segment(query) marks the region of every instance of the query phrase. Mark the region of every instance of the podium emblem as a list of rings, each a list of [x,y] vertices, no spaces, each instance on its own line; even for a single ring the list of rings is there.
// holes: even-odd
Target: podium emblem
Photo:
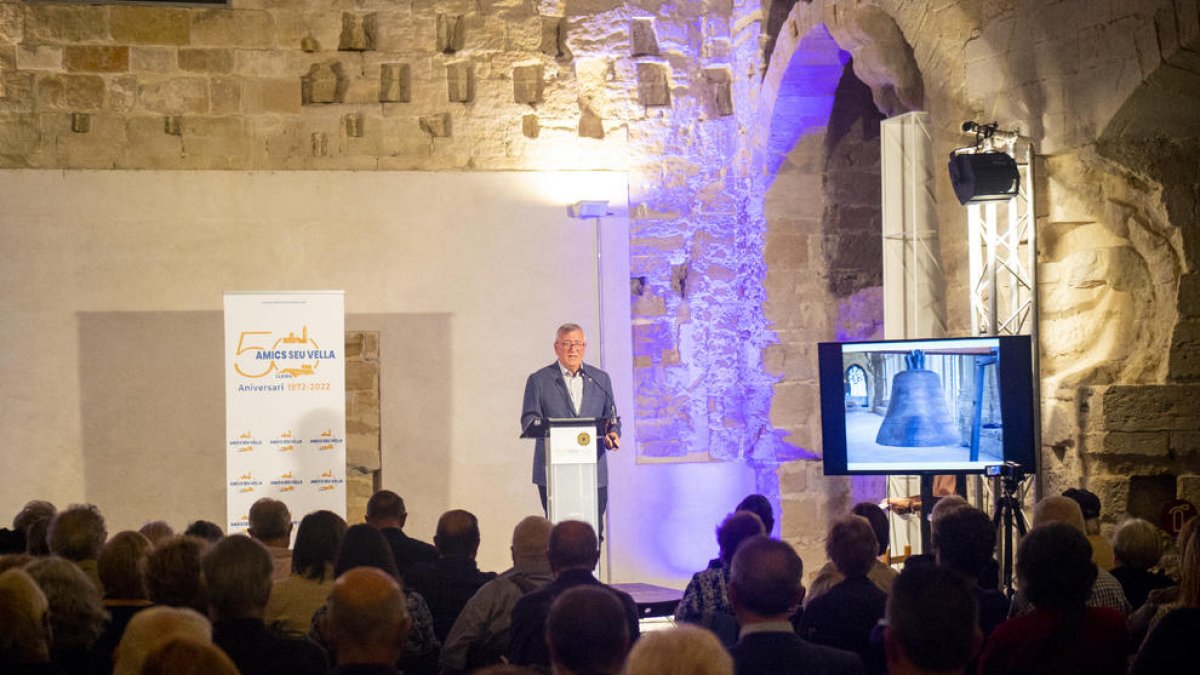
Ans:
[[[578,444],[581,446],[587,446],[591,440],[590,435],[586,432],[581,432],[577,438]]]

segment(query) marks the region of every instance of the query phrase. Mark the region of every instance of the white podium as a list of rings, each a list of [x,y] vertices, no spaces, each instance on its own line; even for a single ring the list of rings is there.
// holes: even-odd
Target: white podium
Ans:
[[[543,420],[546,445],[547,512],[549,520],[554,523],[570,520],[588,522],[598,533],[600,530],[597,481],[597,460],[599,455],[600,431],[608,421],[603,418],[551,418]]]

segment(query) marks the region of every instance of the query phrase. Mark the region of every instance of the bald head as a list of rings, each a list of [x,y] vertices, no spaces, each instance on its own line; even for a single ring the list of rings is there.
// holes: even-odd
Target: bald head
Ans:
[[[208,619],[191,609],[162,606],[153,606],[138,612],[130,621],[115,654],[114,675],[134,675],[139,674],[148,655],[158,646],[174,638],[184,638],[206,642],[211,642],[211,626]]]
[[[549,560],[553,571],[557,574],[567,570],[576,569],[593,570],[599,560],[599,547],[596,533],[590,524],[580,521],[564,521],[555,525],[551,531],[548,542]]]
[[[547,555],[548,543],[552,525],[547,519],[539,516],[529,516],[520,521],[514,529],[512,543],[512,555],[515,563],[519,558],[523,560],[534,559],[545,559]]]
[[[456,509],[444,513],[439,519],[434,540],[434,544],[442,556],[466,556],[474,558],[477,552],[480,542],[480,534],[477,517],[465,510]]]
[[[1076,528],[1082,533],[1086,533],[1082,511],[1078,503],[1069,497],[1059,496],[1052,496],[1044,498],[1034,506],[1033,523],[1034,528],[1051,523],[1063,523]]]
[[[32,577],[22,569],[10,569],[0,574],[0,627],[0,663],[44,663],[49,661],[50,639],[48,616],[49,605],[46,597]]]
[[[326,626],[340,665],[353,664],[395,664],[407,639],[410,622],[401,588],[393,577],[376,568],[358,567],[346,572],[337,579],[330,594]]]

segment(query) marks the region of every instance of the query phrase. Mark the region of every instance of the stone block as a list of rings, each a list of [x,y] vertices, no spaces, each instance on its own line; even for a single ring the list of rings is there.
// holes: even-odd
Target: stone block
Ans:
[[[234,57],[232,51],[225,49],[207,49],[183,48],[178,50],[178,65],[181,70],[193,72],[201,72],[225,74],[232,72],[234,64]]]
[[[168,79],[144,81],[140,84],[138,98],[141,107],[149,111],[170,114],[204,113],[209,111],[208,96],[208,79],[203,77],[180,77]]]
[[[255,78],[243,80],[242,110],[248,113],[281,113],[292,114],[300,112],[302,106],[301,83],[293,79],[280,79]]]
[[[1084,438],[1086,452],[1098,454],[1133,455],[1140,456],[1165,458],[1169,450],[1169,434],[1164,431],[1140,431],[1136,432],[1118,431],[1088,434]]]
[[[592,138],[602,140],[605,138],[605,133],[602,119],[593,109],[591,105],[580,100],[580,116],[578,126],[578,136],[585,138]]]
[[[64,50],[64,66],[66,70],[77,72],[123,72],[129,69],[129,48],[125,46],[85,45],[67,45]]]
[[[345,363],[345,386],[348,391],[374,390],[378,381],[379,371],[377,364],[370,364],[360,361],[350,361]]]
[[[76,75],[60,74],[39,76],[36,81],[37,99],[40,107],[48,110],[77,111],[98,110],[103,108],[105,103],[106,86],[104,78],[98,75]]]
[[[216,46],[228,48],[245,48],[262,49],[274,47],[275,28],[273,16],[265,10],[239,9],[192,9],[188,10],[191,17],[190,45],[199,46]]]
[[[348,81],[343,67],[340,61],[313,63],[307,74],[301,78],[302,103],[305,105],[339,103],[344,102]]]
[[[380,102],[408,102],[412,101],[411,65],[407,63],[386,63],[381,65],[379,98]]]
[[[659,48],[652,18],[633,18],[629,25],[631,48],[631,55],[635,57],[646,56],[659,56]]]
[[[63,66],[63,52],[62,47],[41,45],[23,45],[16,48],[15,59],[16,68],[22,70],[61,70]]]
[[[538,116],[534,114],[527,114],[522,117],[522,132],[525,137],[532,139],[538,138],[540,131],[540,124]]]
[[[465,23],[463,15],[454,15],[438,13],[436,21],[436,48],[438,52],[449,54],[462,50],[465,45]]]
[[[138,75],[126,75],[106,78],[108,87],[107,106],[109,113],[126,114],[132,111],[137,106],[138,88]]]
[[[369,471],[380,470],[380,448],[378,431],[377,433],[352,434],[348,433],[346,441],[347,463]]]
[[[1200,430],[1186,431],[1171,432],[1169,436],[1169,449],[1170,457],[1177,461],[1185,461],[1191,463],[1200,457]]]
[[[449,102],[471,102],[474,98],[474,78],[473,65],[466,61],[447,64],[446,71],[448,98]]]
[[[348,12],[342,12],[342,28],[338,44],[338,51],[372,51],[376,49],[376,33],[377,17],[375,13],[359,14]]]
[[[422,130],[433,138],[447,138],[451,136],[451,121],[449,113],[443,113],[435,115],[425,116],[420,118],[419,125]]]
[[[164,73],[176,70],[178,66],[178,57],[175,49],[164,47],[135,47],[130,47],[130,70],[139,73]]]
[[[0,5],[0,44],[17,44],[23,42],[25,27],[25,10],[24,3],[6,2]]]
[[[26,7],[24,40],[26,44],[54,42],[76,43],[81,42],[99,42],[108,40],[108,24],[106,15],[110,8],[106,6],[64,5],[56,5],[39,3],[27,3]]]
[[[518,66],[513,69],[513,86],[515,102],[521,104],[535,104],[543,101],[543,67],[540,63],[536,65]]]
[[[182,136],[165,133],[164,118],[155,116],[136,116],[127,118],[126,125],[128,142],[123,146],[124,151],[117,164],[122,167],[134,167],[146,169],[177,168],[183,153]]]
[[[41,128],[37,116],[31,113],[11,113],[0,116],[0,166],[7,168],[18,168],[30,166],[30,158],[34,155],[41,140]]]
[[[141,45],[187,45],[190,38],[189,10],[163,7],[114,5],[109,8],[109,29],[113,40],[118,43]]]
[[[638,103],[644,106],[670,106],[670,88],[668,67],[664,64],[654,63],[637,63]]]
[[[1103,426],[1095,430],[1146,431],[1160,430],[1173,431],[1196,430],[1200,425],[1200,384],[1177,384],[1173,385],[1114,385],[1103,389],[1100,420]],[[1096,422],[1094,414],[1089,416],[1089,425]]]
[[[713,106],[719,116],[731,116],[734,111],[732,99],[732,78],[730,69],[726,67],[704,68],[704,78],[709,88]]]
[[[1176,498],[1188,500],[1194,504],[1200,504],[1200,475],[1190,474],[1177,476],[1177,489]]]
[[[231,114],[241,111],[242,95],[242,79],[235,77],[213,77],[210,81],[210,111],[215,114]],[[297,92],[294,97],[293,105],[298,111],[299,105],[298,85],[290,80],[288,81]]]
[[[559,16],[541,16],[542,29],[541,48],[542,53],[561,61],[567,61],[571,59],[572,55],[567,42],[567,22],[565,17]]]

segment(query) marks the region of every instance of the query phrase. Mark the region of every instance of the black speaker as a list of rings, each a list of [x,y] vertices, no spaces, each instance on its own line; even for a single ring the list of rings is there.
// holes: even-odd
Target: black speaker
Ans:
[[[956,196],[961,204],[989,201],[1005,201],[1012,198],[1018,193],[1019,183],[1019,174],[1015,160],[1008,154],[997,152],[972,154],[951,154],[949,164],[949,173]]]

